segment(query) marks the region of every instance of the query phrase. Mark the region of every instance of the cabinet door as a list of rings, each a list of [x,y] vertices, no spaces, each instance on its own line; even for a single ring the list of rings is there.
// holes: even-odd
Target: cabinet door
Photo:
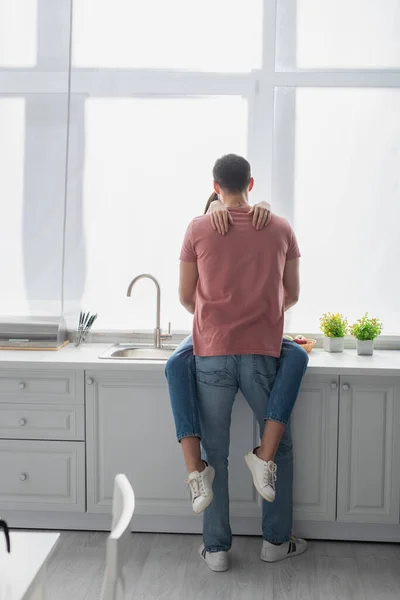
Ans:
[[[135,492],[136,502],[135,515],[160,515],[193,516],[188,493],[184,481],[187,477],[181,449],[177,441],[166,381],[162,372],[148,371],[130,373],[93,371],[86,373],[87,465],[87,510],[91,513],[107,513],[111,511],[114,476],[120,472],[125,473],[131,482]],[[240,517],[259,517],[261,512],[248,469],[244,461],[244,455],[255,443],[257,436],[253,415],[240,394],[234,406],[232,421],[232,436],[230,466],[232,475],[230,489],[232,515]]]
[[[87,511],[93,513],[107,513],[111,511],[114,478],[117,473],[125,473],[134,488],[136,499],[136,514],[149,515],[190,514],[190,505],[184,481],[187,476],[180,448],[177,442],[166,382],[162,372],[155,371],[115,372],[94,371],[86,373],[87,465]]]
[[[379,376],[363,376],[361,377],[341,377],[339,431],[338,512],[338,521],[386,523],[399,523],[400,453],[400,386],[399,379]]]
[[[295,520],[335,521],[336,515],[337,442],[338,422],[338,377],[316,376],[310,375],[305,377],[292,416],[292,433],[294,449],[294,516]]]

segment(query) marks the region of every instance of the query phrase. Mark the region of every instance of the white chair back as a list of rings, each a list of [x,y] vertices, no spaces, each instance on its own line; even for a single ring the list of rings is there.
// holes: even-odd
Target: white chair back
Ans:
[[[125,582],[123,570],[129,558],[130,549],[131,523],[135,507],[135,498],[134,493],[129,481],[125,475],[120,474],[116,476],[114,486],[113,507],[112,530],[107,540],[106,561],[106,566],[101,596],[101,600],[116,600],[118,592],[121,590],[123,599],[125,596]]]

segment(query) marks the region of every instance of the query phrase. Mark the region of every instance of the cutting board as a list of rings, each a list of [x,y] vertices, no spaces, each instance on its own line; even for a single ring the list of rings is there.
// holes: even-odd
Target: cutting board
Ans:
[[[5,350],[10,351],[8,350],[25,351],[57,351],[65,347],[65,346],[69,344],[69,340],[66,340],[65,342],[57,347],[24,347],[18,346],[20,347],[14,346],[0,346],[0,350]]]

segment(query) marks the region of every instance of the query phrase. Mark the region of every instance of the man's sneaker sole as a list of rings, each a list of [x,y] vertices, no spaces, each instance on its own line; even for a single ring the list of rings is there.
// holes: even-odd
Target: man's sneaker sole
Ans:
[[[226,554],[226,559],[223,564],[219,565],[212,565],[208,562],[206,558],[207,554],[213,554],[211,553],[207,553],[205,550],[204,545],[201,545],[199,549],[199,554],[200,556],[210,569],[214,572],[224,572],[228,570],[229,568],[229,564],[228,560],[227,553],[223,553]]]
[[[258,484],[258,482],[252,468],[253,466],[248,454],[245,455],[245,460],[248,467],[251,472],[253,480],[253,484],[260,496],[264,499],[269,502],[273,502],[275,499],[275,495],[273,496],[268,495],[265,491],[262,490]]]
[[[211,479],[210,485],[211,483],[211,489],[210,494],[204,505],[202,505],[200,509],[195,510],[192,503],[192,506],[194,513],[198,515],[201,514],[208,508],[212,501],[214,496],[212,488],[212,485],[215,478],[215,471],[213,468],[212,472]]]

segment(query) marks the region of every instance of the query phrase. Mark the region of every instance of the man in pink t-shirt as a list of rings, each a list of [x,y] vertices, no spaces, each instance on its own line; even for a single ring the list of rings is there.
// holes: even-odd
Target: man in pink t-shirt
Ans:
[[[227,570],[227,552],[231,546],[231,532],[229,522],[228,474],[227,466],[231,412],[237,391],[241,390],[259,422],[263,437],[262,456],[259,448],[247,454],[245,458],[253,477],[254,486],[267,502],[274,501],[277,466],[274,460],[279,447],[282,462],[291,461],[290,435],[286,427],[287,420],[279,418],[279,407],[274,418],[267,420],[264,431],[264,418],[269,395],[274,381],[281,349],[285,311],[297,302],[299,291],[299,251],[294,233],[287,221],[273,214],[267,227],[258,231],[254,229],[248,203],[248,193],[254,185],[249,163],[243,158],[235,155],[227,155],[217,161],[213,171],[215,192],[228,209],[233,222],[226,236],[219,236],[210,228],[207,216],[193,219],[187,230],[181,253],[180,298],[182,303],[194,316],[193,337],[203,448],[211,465],[215,468],[214,499],[204,514],[202,555],[212,570]],[[287,542],[286,536],[279,534],[279,526],[271,540],[271,524],[265,511],[263,522],[264,539],[277,544]]]
[[[191,311],[195,308],[193,330],[194,354],[198,356],[244,355],[255,354],[280,357],[284,322],[285,300],[283,277],[287,262],[299,258],[300,254],[293,231],[287,221],[275,215],[271,216],[270,224],[261,231],[256,231],[252,225],[252,217],[249,213],[249,206],[242,202],[240,206],[229,206],[229,211],[235,222],[226,236],[218,236],[210,229],[208,216],[202,216],[193,220],[187,230],[180,258],[183,264],[182,269],[181,289],[185,291],[184,305]]]

